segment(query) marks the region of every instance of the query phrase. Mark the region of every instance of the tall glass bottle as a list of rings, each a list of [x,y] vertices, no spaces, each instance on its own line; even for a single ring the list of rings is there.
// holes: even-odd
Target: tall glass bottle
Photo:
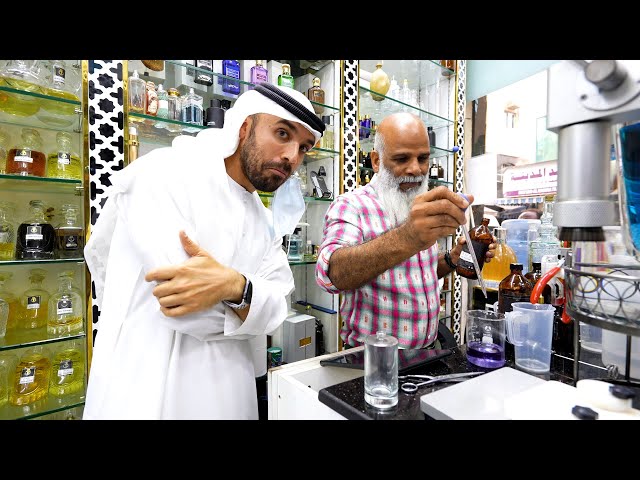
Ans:
[[[486,253],[490,245],[493,241],[493,237],[488,226],[489,222],[489,218],[483,218],[482,223],[469,231],[469,235],[473,245],[479,267],[482,272]],[[456,272],[463,277],[470,279],[476,279],[478,278],[469,249],[466,243],[463,246],[457,265]]]
[[[47,349],[42,345],[27,348],[20,357],[19,361],[15,369],[9,396],[9,404],[16,406],[27,405],[35,402],[45,397],[48,392],[51,369],[51,364],[48,357],[49,353]]]
[[[486,264],[483,269],[483,277],[486,287],[498,289],[500,282],[511,273],[510,265],[517,262],[517,258],[513,249],[506,244],[506,229],[502,227],[496,227],[493,231],[494,236],[496,237],[497,245],[494,251],[494,256],[489,263]]]
[[[164,88],[162,83],[157,86],[157,96],[158,106],[156,116],[159,118],[169,118],[169,97],[168,93]],[[165,128],[167,124],[164,122],[156,122],[154,126],[158,128]]]
[[[151,81],[146,81],[146,103],[145,114],[151,116],[156,116],[158,108],[158,97],[156,89],[155,83]]]
[[[308,89],[307,94],[308,99],[312,102],[317,102],[312,104],[313,108],[316,114],[320,115],[324,112],[324,108],[322,105],[318,105],[315,103],[324,104],[325,102],[325,94],[324,90],[320,86],[321,82],[319,78],[313,78],[313,85]]]
[[[129,111],[132,112],[144,114],[146,109],[146,82],[140,78],[137,70],[134,70],[130,78],[129,76],[128,83]]]
[[[5,334],[10,337],[15,333],[20,307],[17,297],[8,289],[8,284],[14,273],[7,271],[0,271],[0,301],[4,302],[8,308],[8,311],[5,329]]]
[[[279,86],[284,86],[294,88],[294,78],[291,74],[290,64],[282,64],[282,73],[278,76],[278,80],[277,82]]]
[[[50,337],[56,337],[67,336],[81,333],[83,329],[83,313],[82,298],[77,289],[73,284],[73,277],[74,275],[72,271],[64,271],[58,275],[59,281],[58,291],[50,296],[47,331]]]
[[[560,242],[557,237],[557,228],[553,224],[553,201],[546,200],[544,206],[543,214],[541,218],[541,223],[539,227],[539,237],[530,242],[530,263],[534,262],[541,263],[543,255],[558,255],[560,252]]]
[[[64,204],[61,208],[64,219],[63,223],[56,227],[56,252],[58,258],[82,258],[84,246],[84,230],[82,223],[79,219],[80,213],[80,209],[77,205],[71,204]]]
[[[11,217],[10,206],[7,202],[0,202],[0,261],[8,261],[14,259],[15,252],[16,234],[12,219]]]
[[[56,136],[57,149],[48,154],[47,163],[47,177],[82,180],[83,172],[82,161],[79,154],[75,150],[73,143],[71,134],[67,132],[58,132]]]
[[[232,79],[240,79],[240,63],[236,60],[223,60],[222,67],[223,75],[230,78],[223,78],[222,90],[227,93],[234,95],[240,94],[240,82]]]
[[[183,98],[182,105],[182,122],[198,125],[203,125],[203,97],[196,94],[193,88],[190,88],[188,94]]]
[[[42,287],[42,283],[46,276],[46,271],[42,269],[37,268],[30,270],[29,275],[30,287],[19,296],[20,310],[16,333],[26,339],[34,340],[46,338],[46,331],[48,312],[49,293]]]
[[[16,90],[20,90],[37,93],[41,93],[42,83],[40,76],[40,60],[8,60],[0,70],[0,86],[5,86]],[[17,116],[24,117],[34,115],[40,108],[39,97],[4,91],[0,91],[0,110],[6,113]]]
[[[323,115],[322,120],[325,125],[325,130],[321,139],[321,148],[328,150],[334,150],[335,146],[334,129],[332,122],[333,117],[330,115]]]
[[[54,258],[55,232],[54,227],[45,219],[45,208],[44,203],[40,200],[30,200],[30,215],[18,228],[16,243],[16,259],[21,260],[50,259]]]
[[[84,384],[84,372],[85,368],[84,355],[84,350],[82,340],[74,340],[70,342],[64,342],[60,348],[55,352],[52,360],[52,364],[50,380],[49,393],[57,397],[61,397],[74,394],[83,390]]]
[[[46,159],[45,155],[42,151],[42,139],[38,131],[32,128],[23,128],[21,131],[21,139],[14,148],[10,149],[7,157],[6,168],[6,173],[24,176],[35,176],[44,177],[46,168]]]
[[[524,276],[522,272],[524,266],[520,263],[512,263],[510,266],[510,274],[501,281],[498,288],[498,311],[502,313],[513,311],[512,304],[516,302],[529,302],[532,288],[531,283]]]
[[[78,76],[75,69],[69,67],[65,60],[53,60],[46,63],[44,67],[43,92],[47,95],[60,98],[65,100],[80,101],[78,94],[81,86]],[[66,127],[72,125],[77,119],[75,112],[78,105],[54,100],[42,99],[40,101],[41,108],[36,115],[38,119],[47,124],[57,127]]]
[[[6,174],[6,163],[8,151],[10,148],[10,144],[11,140],[9,134],[0,127],[0,174]]]
[[[256,60],[256,64],[250,69],[250,82],[253,84],[249,86],[250,90],[254,88],[254,85],[263,82],[268,82],[268,69],[264,68],[262,60]]]

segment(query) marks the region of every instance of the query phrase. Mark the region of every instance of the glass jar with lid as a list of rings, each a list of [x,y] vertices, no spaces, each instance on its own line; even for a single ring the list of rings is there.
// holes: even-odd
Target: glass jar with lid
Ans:
[[[50,296],[47,331],[50,337],[58,337],[74,335],[83,332],[83,318],[84,320],[82,298],[78,289],[74,286],[73,281],[74,274],[73,271],[63,271],[58,276],[59,282],[57,292]]]
[[[66,127],[71,125],[78,120],[76,109],[80,106],[63,100],[67,100],[75,102],[79,102],[80,88],[81,86],[79,76],[76,69],[70,67],[66,60],[52,60],[45,63],[44,68],[43,91],[46,95],[62,99],[63,101],[44,99],[40,99],[40,104],[41,108],[37,114],[37,118],[44,123],[57,127]]]
[[[83,174],[83,169],[81,157],[76,151],[73,145],[72,135],[67,132],[57,132],[56,139],[57,148],[49,153],[47,160],[47,177],[80,180],[82,180]]]
[[[46,338],[46,330],[48,315],[48,303],[50,295],[44,288],[42,284],[47,274],[46,270],[39,268],[29,270],[29,277],[30,287],[23,292],[19,297],[20,309],[17,325],[17,333],[25,340],[38,340]]]
[[[14,259],[16,235],[14,224],[12,217],[12,210],[11,205],[7,202],[0,201],[0,261],[9,261]]]
[[[9,403],[15,406],[19,406],[31,404],[47,396],[48,392],[51,369],[51,363],[49,359],[49,352],[47,348],[40,345],[25,349],[20,357],[12,378],[9,395]]]
[[[45,217],[45,212],[46,208],[44,204],[41,200],[31,200],[29,204],[30,208],[30,216],[22,222],[18,228],[16,242],[16,259],[21,260],[54,259],[55,232],[54,228]]]
[[[38,130],[31,128],[23,128],[21,131],[21,138],[14,148],[10,149],[7,156],[6,167],[6,173],[24,176],[33,176],[44,177],[46,168],[46,159],[43,151],[43,142]]]
[[[71,204],[65,204],[60,207],[65,220],[56,228],[56,249],[58,258],[82,258],[84,246],[84,229],[80,219],[81,211],[78,205]]]
[[[5,130],[0,127],[0,174],[6,174],[6,161],[11,140],[9,133]]]
[[[85,370],[83,340],[74,340],[72,341],[64,342],[54,353],[52,360],[52,370],[50,380],[49,393],[56,397],[65,397],[82,391],[84,384],[84,368]]]
[[[42,81],[40,77],[40,60],[7,60],[5,64],[0,70],[0,85],[13,89],[27,92],[42,93]],[[0,93],[0,111],[9,114],[20,117],[26,117],[36,114],[40,108],[39,98],[35,96],[21,94],[2,90]]]

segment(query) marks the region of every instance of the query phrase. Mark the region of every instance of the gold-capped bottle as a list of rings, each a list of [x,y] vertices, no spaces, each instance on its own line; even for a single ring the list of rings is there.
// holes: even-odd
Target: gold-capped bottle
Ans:
[[[320,115],[324,112],[324,108],[322,105],[318,105],[315,103],[324,104],[325,100],[325,94],[324,90],[320,86],[321,82],[319,78],[315,77],[313,80],[313,85],[308,90],[307,95],[308,99],[312,102],[317,102],[312,104],[314,110],[316,114]]]
[[[84,350],[82,340],[75,340],[71,342],[65,342],[54,354],[52,361],[52,369],[50,379],[49,393],[54,396],[59,397],[75,394],[83,390],[84,384],[84,372],[85,368],[84,355]]]
[[[67,132],[58,132],[56,138],[57,148],[48,155],[47,164],[47,177],[82,180],[83,174],[83,170],[82,161],[79,155],[73,147],[71,134]]]
[[[284,86],[294,88],[294,78],[291,74],[291,69],[289,64],[282,64],[282,73],[278,77],[277,82],[279,86]]]
[[[489,222],[489,218],[483,218],[482,223],[469,231],[469,235],[473,245],[479,267],[482,272],[485,259],[485,255],[490,245],[493,241],[493,237],[488,226]],[[464,277],[470,279],[477,279],[478,277],[467,243],[463,244],[461,255],[457,263],[456,273]]]
[[[64,271],[58,275],[59,281],[58,291],[51,295],[49,303],[49,309],[47,330],[49,337],[58,337],[74,335],[82,332],[83,328],[83,309],[82,298],[78,290],[73,284],[74,273],[71,271]]]
[[[9,395],[9,404],[16,406],[27,405],[35,402],[45,397],[48,393],[51,369],[51,365],[48,355],[49,353],[44,346],[39,345],[26,349],[20,357],[19,361],[15,369]]]

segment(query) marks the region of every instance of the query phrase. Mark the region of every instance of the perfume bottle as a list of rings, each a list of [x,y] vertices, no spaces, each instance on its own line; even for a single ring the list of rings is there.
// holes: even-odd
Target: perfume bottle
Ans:
[[[84,372],[85,368],[83,344],[81,340],[75,340],[65,343],[53,354],[49,389],[49,393],[57,397],[61,397],[74,394],[80,392],[84,386]]]
[[[203,71],[199,70],[195,70],[194,77],[194,82],[202,85],[209,86],[213,84],[213,75]],[[213,72],[213,60],[195,60],[195,65],[197,68],[211,72]]]
[[[189,93],[184,98],[182,102],[182,122],[198,125],[203,125],[203,97],[195,93],[193,88],[189,88]]]
[[[497,245],[492,260],[483,267],[483,278],[487,287],[490,288],[498,289],[500,282],[511,273],[510,265],[517,262],[517,258],[515,253],[511,247],[506,244],[506,228],[501,227],[497,227],[493,229],[493,234],[496,238]]]
[[[0,202],[0,261],[9,261],[14,259],[16,235],[15,229],[11,218],[10,205],[6,202]]]
[[[23,337],[34,340],[46,338],[46,330],[48,314],[48,304],[50,295],[42,286],[42,284],[47,272],[43,269],[36,268],[29,271],[29,275],[30,287],[19,296],[20,307],[16,333]]]
[[[82,258],[84,247],[84,228],[79,220],[80,208],[73,204],[64,204],[61,208],[64,219],[63,223],[56,228],[56,251],[58,258]]]
[[[130,125],[129,128],[128,153],[128,162],[130,163],[137,159],[138,155],[139,142],[138,138],[137,129],[135,126]]]
[[[20,306],[17,297],[9,290],[7,285],[13,276],[13,273],[8,271],[0,271],[0,301],[4,302],[8,311],[5,328],[5,332],[8,336],[12,335],[15,331],[19,314]]]
[[[444,169],[441,163],[442,162],[438,162],[438,179],[444,179],[445,175]]]
[[[432,180],[437,180],[438,178],[438,164],[435,158],[434,158],[430,167],[429,168],[429,173],[428,178]]]
[[[255,66],[251,67],[250,72],[250,82],[253,84],[249,86],[249,89],[253,89],[256,84],[263,82],[268,82],[268,69],[264,68],[262,60],[256,60]]]
[[[296,227],[293,234],[289,235],[288,240],[288,252],[287,257],[290,262],[302,261],[303,257],[303,247],[301,234],[301,227]]]
[[[82,298],[77,289],[73,284],[73,277],[74,275],[72,271],[64,271],[58,275],[59,282],[58,291],[51,296],[49,302],[47,332],[50,337],[59,337],[72,335],[83,332],[83,313]]]
[[[318,105],[315,103],[324,104],[325,100],[325,94],[324,90],[320,86],[321,80],[317,77],[313,79],[313,85],[308,89],[307,94],[308,99],[312,102],[313,108],[316,114],[321,115],[324,111],[324,105]]]
[[[428,136],[430,145],[430,147],[435,147],[436,145],[436,134],[432,126],[428,126],[427,129]]]
[[[5,353],[0,353],[0,409],[7,405],[9,393],[9,386],[12,380],[16,359],[13,355]],[[2,337],[1,333],[0,337]]]
[[[11,143],[10,135],[0,127],[0,174],[6,174],[6,163],[8,151],[10,147],[10,141]]]
[[[15,369],[9,394],[9,404],[16,406],[27,405],[33,403],[47,395],[48,391],[51,368],[51,364],[48,358],[49,352],[44,346],[38,345],[25,350],[21,356]]]
[[[157,88],[157,96],[158,106],[156,114],[157,118],[169,118],[169,110],[168,99],[169,95],[167,91],[164,89],[163,84],[159,84]],[[158,128],[165,128],[166,123],[162,122],[157,122],[153,125]]]
[[[66,132],[58,132],[56,136],[57,149],[49,154],[47,160],[47,177],[82,180],[83,172],[82,161],[72,145],[72,137],[70,133]]]
[[[36,60],[7,60],[3,67],[0,68],[0,84],[13,89],[36,93],[42,93],[42,81],[40,77],[40,61]],[[11,93],[4,91],[0,91],[0,110],[6,113],[17,116],[24,117],[30,116],[36,114],[40,108],[39,98],[34,96]]]
[[[279,86],[284,86],[294,88],[294,79],[291,73],[291,69],[289,64],[282,64],[282,73],[278,76],[278,80],[277,82]]]
[[[79,76],[74,68],[69,68],[65,60],[53,60],[45,64],[44,72],[47,72],[44,77],[43,84],[43,92],[47,95],[67,100],[80,102],[79,93],[81,86]],[[54,100],[44,99],[40,99],[40,105],[41,107],[36,116],[40,120],[49,125],[57,127],[66,127],[72,125],[78,118],[74,115],[78,106],[71,103],[62,102]]]
[[[557,237],[557,227],[553,225],[553,209],[554,203],[550,200],[545,200],[543,211],[540,221],[541,222],[538,230],[539,236],[530,243],[529,251],[530,253],[529,257],[531,263],[536,262],[541,264],[543,255],[558,255],[560,252],[560,242]]]
[[[234,79],[240,79],[240,63],[236,60],[223,60],[222,65],[222,72],[226,77],[230,77]],[[225,92],[230,94],[237,95],[240,93],[240,82],[227,78],[223,78],[222,90]]]
[[[489,218],[483,218],[482,223],[469,231],[469,235],[474,248],[475,253],[479,268],[482,271],[485,259],[485,255],[490,245],[493,241],[493,237],[488,227],[489,222]],[[456,273],[464,277],[470,279],[477,279],[478,277],[467,243],[463,244],[461,255],[457,263]]]
[[[146,91],[146,82],[140,78],[137,70],[134,70],[132,76],[128,78],[128,82],[129,112],[144,114],[146,109],[147,94]]]
[[[155,83],[151,81],[146,81],[146,104],[145,111],[146,115],[152,116],[156,116],[158,108],[158,97],[156,89]]]
[[[321,143],[320,147],[327,150],[334,150],[335,144],[334,129],[332,123],[332,115],[326,115],[322,116],[322,120],[325,125],[325,130],[321,139]]]
[[[210,128],[223,128],[224,122],[225,110],[222,109],[220,100],[216,99],[210,99],[210,106],[206,109],[205,114],[205,125]]]
[[[6,173],[24,176],[35,176],[44,177],[46,168],[46,159],[45,155],[42,151],[42,139],[38,131],[32,128],[23,128],[21,131],[21,139],[16,146],[9,151],[6,164]]]
[[[51,259],[54,258],[55,231],[53,227],[45,218],[45,208],[44,203],[40,200],[31,200],[29,204],[30,206],[30,215],[18,228],[16,242],[16,259],[21,260]]]

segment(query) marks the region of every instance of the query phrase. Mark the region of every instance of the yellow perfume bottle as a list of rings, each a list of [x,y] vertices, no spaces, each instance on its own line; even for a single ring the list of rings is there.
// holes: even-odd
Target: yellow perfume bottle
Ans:
[[[0,202],[0,261],[9,261],[14,259],[15,250],[16,232],[11,217],[12,208],[8,202]]]
[[[52,361],[52,368],[50,380],[49,393],[57,397],[67,396],[80,392],[84,386],[84,348],[81,340],[75,340],[62,346],[54,355]]]
[[[82,161],[79,155],[74,148],[71,134],[67,132],[58,132],[56,136],[57,148],[47,156],[47,177],[82,180],[83,174],[83,170]]]
[[[26,92],[41,93],[40,64],[40,60],[8,60],[4,66],[0,70],[0,85],[15,90],[21,90]],[[34,115],[40,109],[39,98],[31,95],[25,95],[4,90],[0,91],[0,110],[6,113],[17,116],[24,117]]]
[[[42,283],[46,276],[46,271],[42,269],[37,268],[30,271],[29,278],[31,285],[29,289],[25,290],[19,298],[20,305],[19,316],[17,324],[17,333],[26,339],[35,340],[46,338],[46,330],[48,314],[48,304],[50,295],[46,290],[42,288]]]
[[[19,304],[18,300],[14,294],[8,290],[7,286],[13,275],[13,273],[8,271],[0,271],[0,299],[4,301],[8,306],[8,312],[6,328],[6,335],[9,337],[15,333],[19,309]]]
[[[51,60],[45,67],[46,74],[44,80],[43,93],[49,96],[76,102],[80,101],[78,94],[81,87],[80,81],[80,77],[75,68],[69,66],[65,60]],[[58,127],[66,127],[72,125],[74,121],[77,121],[76,109],[79,105],[72,103],[56,100],[41,99],[40,102],[41,109],[37,114],[38,119],[47,124]]]
[[[27,405],[32,403],[46,396],[48,392],[51,369],[51,364],[48,358],[48,352],[44,346],[35,346],[25,350],[20,359],[15,369],[9,394],[9,403],[14,406]]]

